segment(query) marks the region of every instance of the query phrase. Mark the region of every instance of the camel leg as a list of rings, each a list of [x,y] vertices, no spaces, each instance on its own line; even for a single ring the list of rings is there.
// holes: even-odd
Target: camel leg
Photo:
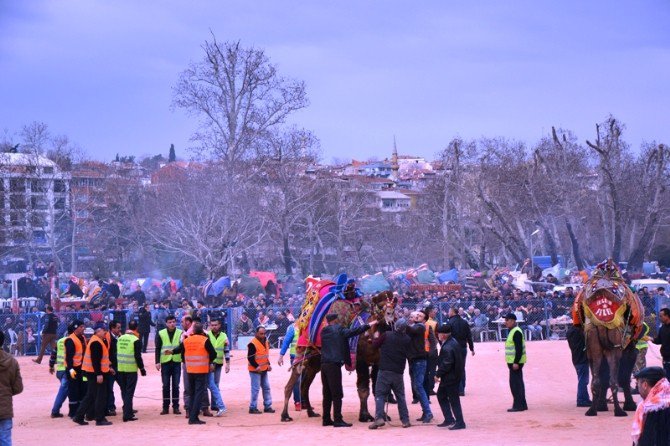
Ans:
[[[597,416],[597,411],[598,401],[602,392],[600,378],[600,368],[602,360],[602,351],[597,337],[597,333],[591,331],[587,333],[587,353],[591,375],[592,404],[585,414],[587,416]]]
[[[309,390],[311,385],[320,369],[320,355],[308,359],[302,378],[300,387],[302,408],[307,411],[307,416],[310,418],[320,417],[320,414],[315,412],[313,407],[310,402],[309,397]]]
[[[608,412],[607,397],[607,392],[609,388],[610,374],[610,369],[607,361],[603,352],[603,355],[599,369],[600,391],[597,401],[597,410],[600,412]]]
[[[359,422],[369,422],[374,421],[374,419],[369,412],[368,405],[368,400],[370,393],[370,369],[368,365],[365,361],[359,360],[356,365],[357,381],[357,390],[360,401]]]
[[[623,411],[634,411],[638,408],[633,399],[630,385],[630,381],[632,373],[638,354],[637,350],[633,342],[632,345],[628,347],[623,351],[619,367],[618,379],[618,383],[623,392],[624,398]]]
[[[621,407],[618,398],[618,371],[621,358],[621,350],[610,350],[606,357],[610,368],[610,380],[609,382],[614,405],[614,415],[618,417],[627,416],[627,414]]]
[[[281,416],[281,422],[289,422],[294,420],[289,416],[288,412],[289,400],[294,386],[298,380],[300,375],[297,371],[298,367],[294,367],[291,371],[291,375],[285,387],[284,392],[284,403],[283,410]]]

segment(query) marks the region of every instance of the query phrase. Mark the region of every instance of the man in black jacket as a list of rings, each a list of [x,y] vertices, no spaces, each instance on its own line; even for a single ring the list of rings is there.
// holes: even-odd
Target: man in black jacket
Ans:
[[[328,324],[321,332],[322,347],[321,352],[321,374],[323,389],[323,426],[346,427],[353,426],[343,420],[341,411],[343,394],[341,368],[343,364],[351,366],[351,359],[347,339],[363,333],[377,323],[377,320],[353,329],[346,329],[337,323],[337,315],[329,313],[326,317]],[[333,418],[331,418],[331,404],[333,408]]]
[[[398,409],[403,428],[411,427],[405,396],[403,377],[410,339],[406,334],[406,323],[401,321],[396,323],[394,331],[387,331],[376,337],[372,343],[374,348],[380,348],[379,370],[375,388],[375,401],[376,407],[375,420],[368,428],[377,429],[385,424],[384,404],[391,398],[391,390],[397,397]]]
[[[140,335],[140,339],[142,348],[142,353],[146,353],[147,351],[148,344],[151,327],[156,325],[153,321],[151,315],[148,304],[144,304],[140,309],[138,315],[138,324],[137,329]]]
[[[463,359],[463,373],[461,382],[459,388],[459,396],[465,396],[466,375],[465,370],[465,365],[467,357],[468,346],[473,356],[475,355],[474,346],[471,331],[469,324],[460,316],[456,307],[451,307],[449,310],[449,321],[452,331],[452,337],[457,341],[460,346]]]
[[[661,367],[648,367],[639,371],[635,376],[637,380],[639,392],[643,399],[635,414],[632,433],[636,446],[651,446],[670,445],[670,384],[664,376],[665,372]]]
[[[646,337],[646,339],[657,345],[661,344],[660,351],[662,357],[663,365],[666,374],[666,378],[670,380],[670,308],[662,308],[659,312],[659,318],[662,324],[655,338]]]
[[[53,307],[47,305],[46,309],[46,313],[43,318],[42,322],[43,326],[40,343],[41,344],[39,353],[37,358],[32,361],[36,363],[40,364],[48,345],[53,352],[56,348],[57,330],[60,321],[53,311]]]
[[[464,371],[464,364],[463,357],[461,353],[461,347],[452,335],[452,327],[448,324],[443,324],[437,328],[439,341],[441,342],[441,347],[435,379],[439,384],[437,396],[440,407],[445,419],[438,427],[449,427],[450,430],[456,430],[465,429],[465,425],[460,402],[459,389]]]
[[[580,326],[571,325],[567,331],[566,336],[572,357],[572,362],[577,374],[578,379],[577,398],[576,402],[578,407],[590,407],[592,403],[587,389],[589,382],[589,366],[585,346],[585,338],[583,328]]]

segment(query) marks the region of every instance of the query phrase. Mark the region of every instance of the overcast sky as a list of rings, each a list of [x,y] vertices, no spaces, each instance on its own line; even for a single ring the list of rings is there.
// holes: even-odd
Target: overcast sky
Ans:
[[[612,113],[627,125],[626,138],[637,148],[644,139],[670,142],[668,106],[670,98],[670,1],[645,1],[405,1],[226,1],[46,0],[40,1],[0,0],[0,128],[15,132],[28,122],[44,121],[54,133],[66,134],[96,159],[111,159],[116,154],[165,154],[173,142],[180,157],[190,157],[187,148],[196,122],[179,111],[170,111],[173,84],[189,61],[201,58],[201,44],[213,30],[219,40],[235,40],[264,49],[283,75],[305,80],[311,106],[295,115],[292,121],[315,132],[321,143],[325,162],[335,157],[384,158],[390,154],[395,134],[400,152],[431,157],[457,135],[467,139],[500,135],[532,143],[549,132],[552,125],[573,130],[581,141],[593,137],[594,124]]]

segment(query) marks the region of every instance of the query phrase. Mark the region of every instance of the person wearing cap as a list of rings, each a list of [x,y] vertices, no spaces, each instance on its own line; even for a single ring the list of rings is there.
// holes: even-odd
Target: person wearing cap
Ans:
[[[11,434],[13,422],[12,419],[14,415],[13,410],[13,396],[20,394],[23,390],[23,384],[18,361],[10,354],[0,348],[0,445],[12,445]],[[5,337],[4,333],[0,330],[0,346],[4,344]]]
[[[56,349],[52,351],[49,361],[49,373],[53,375],[55,373],[60,385],[51,410],[51,418],[60,418],[64,416],[59,412],[68,394],[68,382],[65,361],[65,340],[68,338],[65,336],[56,342]],[[68,329],[68,335],[72,334],[71,325]]]
[[[651,446],[670,445],[670,383],[666,377],[664,369],[660,367],[645,367],[635,375],[639,392],[643,399],[639,404],[635,413],[631,433],[635,446]]]
[[[86,393],[72,421],[80,425],[88,425],[84,418],[96,421],[96,426],[105,426],[113,424],[106,419],[107,391],[106,376],[115,371],[111,367],[108,344],[104,340],[107,326],[102,322],[98,322],[94,327],[94,333],[87,344],[82,363],[81,371],[85,372],[87,380],[87,388]]]
[[[440,354],[438,358],[438,365],[434,380],[439,383],[437,398],[445,420],[437,427],[447,427],[451,430],[458,430],[467,428],[464,422],[460,399],[460,387],[464,370],[464,362],[460,344],[455,339],[452,335],[452,328],[449,323],[440,325],[437,330],[439,340],[441,344]]]
[[[390,399],[392,392],[396,395],[399,415],[403,428],[411,427],[405,395],[404,383],[403,379],[405,366],[410,339],[406,332],[406,322],[396,322],[394,330],[387,330],[380,334],[376,333],[372,342],[373,348],[379,348],[380,352],[379,368],[375,386],[375,420],[368,428],[377,429],[385,425],[386,415],[384,411],[384,406]]]
[[[328,325],[322,329],[321,336],[322,343],[321,372],[323,396],[323,411],[322,426],[351,427],[350,423],[345,422],[342,417],[342,403],[343,393],[341,368],[343,364],[351,366],[351,357],[347,339],[363,333],[378,323],[374,321],[356,328],[347,329],[338,324],[338,315],[329,313],[326,317]],[[331,405],[333,416],[331,419]]]
[[[513,407],[507,410],[510,412],[516,412],[528,410],[525,394],[525,385],[523,379],[523,367],[526,362],[526,352],[524,335],[522,331],[517,325],[516,321],[517,319],[515,314],[511,312],[505,315],[505,324],[509,331],[505,344],[505,359],[509,369],[509,382],[511,391],[513,398]]]
[[[142,376],[146,376],[146,372],[141,354],[142,354],[142,348],[140,339],[137,335],[138,322],[132,319],[128,324],[128,329],[125,334],[121,335],[116,342],[117,350],[116,355],[118,366],[116,378],[121,389],[123,404],[123,422],[134,421],[138,419],[134,416],[133,405],[133,400],[138,379],[137,375],[138,369]]]
[[[81,370],[82,364],[87,342],[84,336],[85,324],[80,320],[74,320],[67,330],[71,333],[64,342],[65,352],[65,357],[66,375],[68,382],[69,417],[74,418],[86,390],[83,379],[83,374]]]

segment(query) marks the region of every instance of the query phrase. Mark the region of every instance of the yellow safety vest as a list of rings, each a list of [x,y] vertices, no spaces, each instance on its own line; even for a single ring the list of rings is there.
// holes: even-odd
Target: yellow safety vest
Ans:
[[[166,363],[171,361],[178,362],[182,362],[182,358],[181,354],[168,355],[164,353],[167,350],[173,350],[179,346],[182,333],[182,330],[178,329],[175,329],[175,333],[173,334],[172,341],[170,341],[168,334],[167,328],[159,331],[159,335],[162,344],[162,348],[160,358],[160,364]]]
[[[517,326],[516,326],[510,330],[505,343],[505,358],[507,364],[513,364],[516,356],[516,351],[513,339],[514,334],[518,331],[522,337],[522,355],[519,364],[525,364],[527,359],[526,356],[526,352],[525,339],[522,330]]]
[[[296,349],[300,331],[298,327],[294,327],[294,333],[293,338],[290,345],[290,355],[295,356],[296,354]]]
[[[213,361],[215,364],[222,365],[223,363],[224,353],[225,347],[228,342],[227,334],[220,332],[218,337],[215,337],[211,330],[208,334],[209,339],[215,350],[217,355],[215,360]]]
[[[58,340],[57,343],[56,367],[55,368],[57,372],[66,370],[65,363],[65,350],[64,343],[67,338],[67,336]]]
[[[118,338],[117,343],[117,367],[119,372],[129,372],[127,373],[137,372],[138,368],[135,358],[135,343],[138,339],[133,333],[126,333]]]
[[[648,342],[641,339],[643,338],[647,336],[650,330],[650,328],[646,322],[643,322],[643,333],[641,338],[637,343],[636,346],[637,349],[640,350],[648,348]]]

